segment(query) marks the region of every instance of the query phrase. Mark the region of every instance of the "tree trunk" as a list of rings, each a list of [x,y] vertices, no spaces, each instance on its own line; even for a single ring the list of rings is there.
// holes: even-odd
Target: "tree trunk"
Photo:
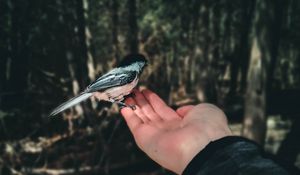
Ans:
[[[270,44],[270,54],[272,59],[271,60],[270,65],[268,69],[267,89],[267,95],[268,97],[272,89],[273,79],[274,72],[277,61],[280,41],[281,38],[279,37],[281,33],[282,26],[284,14],[285,14],[288,6],[288,3],[291,1],[285,0],[275,0],[273,4],[274,6],[274,15],[272,21],[271,28],[270,33],[271,31]]]
[[[7,97],[5,101],[5,105],[6,109],[16,108],[20,108],[24,107],[25,101],[25,92],[27,89],[28,67],[28,49],[26,43],[28,39],[28,27],[29,26],[25,25],[27,18],[26,12],[27,8],[27,4],[15,2],[11,2],[13,7],[12,6],[11,19],[11,30],[10,34],[11,42],[11,49],[9,53],[9,57],[11,57],[10,69],[8,73],[9,74],[9,78],[7,82],[7,89],[9,89],[10,93]]]
[[[118,39],[119,29],[118,31],[119,25],[119,17],[118,15],[119,5],[117,0],[112,0],[111,9],[112,27],[112,34],[113,50],[114,58],[118,61],[120,61],[120,51]]]
[[[136,0],[128,0],[128,8],[129,14],[128,18],[129,30],[128,35],[129,49],[131,53],[138,53],[138,35],[137,37],[138,31],[137,21],[136,14]]]
[[[255,19],[252,30],[253,34],[251,54],[250,61],[250,66],[248,72],[248,77],[247,88],[245,98],[245,114],[243,124],[243,135],[248,138],[252,139],[259,143],[263,145],[265,139],[266,133],[266,122],[267,118],[266,113],[266,104],[267,94],[271,89],[271,85],[270,81],[272,78],[277,55],[278,46],[280,38],[279,31],[274,32],[274,24],[277,23],[281,24],[281,21],[278,22],[277,20],[281,20],[281,16],[279,19],[275,18],[282,15],[280,8],[285,9],[280,5],[281,0],[278,0],[274,7],[273,2],[259,0],[256,4],[256,14]],[[281,27],[276,25],[276,27]],[[274,53],[274,48],[276,52]]]
[[[75,69],[76,67],[75,74],[77,79],[79,83],[80,89],[84,89],[88,84],[89,82],[88,75],[88,65],[87,67],[88,59],[88,49],[87,45],[86,28],[85,14],[86,14],[84,7],[83,0],[77,0],[77,5],[78,25],[78,33],[80,50],[79,52],[80,54],[74,58],[77,58]]]
[[[239,90],[240,92],[244,92],[245,90],[247,78],[247,74],[249,62],[250,50],[249,36],[251,31],[251,23],[253,19],[255,1],[243,1],[242,8],[241,28],[240,33],[235,50],[233,54],[233,58],[231,60],[231,68],[230,89],[230,94],[235,94],[238,87],[239,85]],[[239,82],[238,77],[239,73],[241,76],[240,83],[237,82]]]
[[[246,93],[245,98],[245,111],[243,124],[242,135],[263,145],[265,139],[266,133],[266,91],[265,83],[266,79],[265,75],[265,66],[262,61],[263,57],[262,52],[258,45],[257,37],[254,37],[252,43],[251,55],[250,60],[250,65],[248,73],[248,84]]]
[[[0,26],[3,26],[1,27],[0,28],[0,38],[2,38],[2,40],[0,40],[0,51],[1,55],[0,62],[0,108],[1,110],[4,101],[3,99],[6,94],[5,89],[5,88],[7,81],[7,70],[9,70],[8,66],[7,61],[9,57],[9,44],[10,46],[9,34],[10,26],[8,25],[7,24],[11,22],[9,14],[10,9],[9,8],[7,2],[1,1],[0,2]]]
[[[88,1],[86,0],[77,0],[77,6],[78,24],[79,30],[78,34],[80,43],[79,44],[81,50],[82,50],[80,55],[76,57],[79,60],[76,60],[75,73],[77,79],[77,83],[73,81],[73,88],[75,88],[79,85],[81,91],[86,88],[86,86],[92,81],[90,80],[95,80],[95,75],[96,73],[94,63],[94,59],[92,55],[90,46],[91,34],[89,29],[85,21],[89,18],[87,13],[88,9]],[[82,109],[85,114],[87,114],[89,120],[90,120],[90,116],[89,112],[92,107],[96,108],[96,104],[95,100],[92,100],[92,103],[87,102],[82,104]],[[71,71],[73,62],[72,64],[71,62],[69,67],[70,73]],[[75,95],[79,92],[74,91]],[[79,108],[76,110],[80,110]]]
[[[243,1],[243,20],[241,34],[240,40],[239,55],[241,62],[240,60],[241,75],[240,92],[244,93],[247,83],[247,73],[249,64],[250,50],[250,44],[249,40],[250,36],[249,37],[251,30],[251,25],[253,20],[255,8],[255,0],[253,1]]]

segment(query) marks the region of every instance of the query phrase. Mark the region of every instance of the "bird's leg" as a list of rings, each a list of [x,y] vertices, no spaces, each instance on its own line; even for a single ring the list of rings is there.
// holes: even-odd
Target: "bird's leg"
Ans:
[[[134,105],[128,105],[123,102],[119,101],[115,101],[119,106],[122,110],[123,107],[129,107],[133,110],[137,109],[136,108],[136,106]]]
[[[128,107],[132,109],[133,110],[137,109],[136,108],[136,106],[134,105],[128,105],[123,102],[114,100],[112,99],[109,100],[113,103],[119,104],[118,105],[121,109],[125,107]]]
[[[132,91],[131,93],[123,97],[125,98],[125,99],[130,97],[133,98],[135,97],[135,95]]]

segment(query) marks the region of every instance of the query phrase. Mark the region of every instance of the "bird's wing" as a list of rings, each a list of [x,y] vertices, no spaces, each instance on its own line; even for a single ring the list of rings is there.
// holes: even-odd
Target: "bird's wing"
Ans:
[[[127,70],[123,71],[118,71],[121,73],[119,73],[112,71],[102,76],[88,86],[85,92],[90,92],[103,91],[109,88],[120,86],[127,84],[133,81],[136,77],[138,75],[136,71],[132,71]]]

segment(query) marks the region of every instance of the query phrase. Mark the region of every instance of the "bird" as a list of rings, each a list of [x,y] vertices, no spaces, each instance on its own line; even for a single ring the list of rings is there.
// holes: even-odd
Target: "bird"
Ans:
[[[116,103],[122,107],[129,107],[134,110],[136,106],[132,105],[126,105],[123,101],[125,96],[130,95],[132,91],[136,86],[138,84],[139,78],[148,61],[146,59],[142,54],[130,54],[125,56],[118,66],[100,77],[93,82],[83,91],[76,96],[63,103],[51,111],[50,116],[54,116],[63,111],[93,96],[95,96],[100,100],[108,101],[112,103]]]

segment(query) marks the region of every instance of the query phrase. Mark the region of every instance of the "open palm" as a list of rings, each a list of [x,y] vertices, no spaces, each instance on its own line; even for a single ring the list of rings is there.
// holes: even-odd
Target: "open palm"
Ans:
[[[227,123],[225,116],[217,107],[207,104],[203,104],[195,106],[191,105],[181,107],[175,111],[164,103],[162,99],[154,93],[149,90],[144,90],[141,92],[136,90],[134,91],[135,97],[126,99],[126,103],[130,105],[136,105],[136,111],[129,108],[123,108],[121,112],[125,119],[139,147],[150,157],[155,161],[166,168],[180,174],[195,155],[200,151],[211,141],[215,140],[224,136],[223,130],[220,131],[211,129],[224,125],[226,127],[223,127],[227,134],[231,133],[226,129]]]

